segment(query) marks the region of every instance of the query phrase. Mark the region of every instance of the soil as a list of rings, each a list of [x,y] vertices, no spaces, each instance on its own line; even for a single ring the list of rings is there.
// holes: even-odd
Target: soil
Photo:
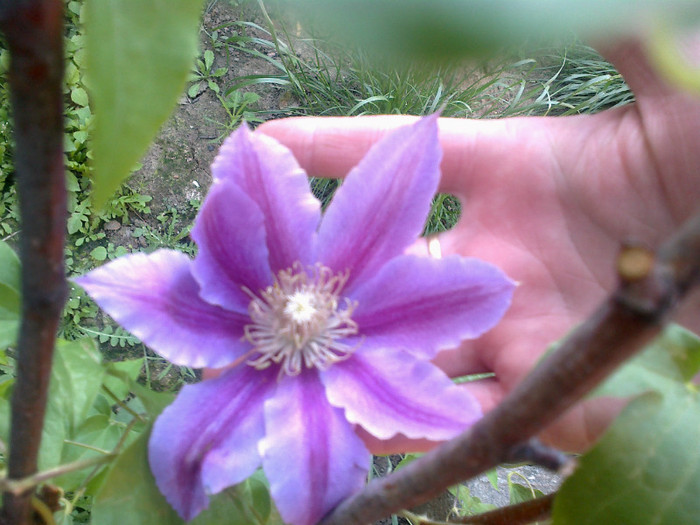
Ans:
[[[117,245],[134,245],[133,231],[146,223],[153,228],[159,228],[158,214],[174,209],[180,218],[179,225],[183,228],[193,220],[196,213],[196,203],[202,201],[211,183],[210,166],[224,137],[230,132],[228,115],[214,92],[205,88],[193,97],[183,95],[174,113],[164,126],[142,162],[142,167],[132,175],[128,185],[139,193],[152,196],[150,216],[137,216],[131,224],[105,228],[110,241]],[[246,20],[264,27],[265,23],[260,14],[247,4],[234,4],[223,1],[212,1],[204,13],[202,27],[202,50],[211,49],[215,54],[214,68],[228,68],[226,74],[216,81],[223,90],[245,75],[280,73],[267,61],[230,48],[228,56],[215,45],[236,33],[265,39],[269,36],[255,28],[230,25],[239,20]],[[269,119],[286,115],[285,107],[289,105],[288,93],[280,87],[266,84],[244,88],[261,96],[254,109],[264,111]],[[502,479],[498,491],[492,488],[485,476],[469,482],[471,493],[483,501],[501,505],[508,503],[507,484]],[[556,488],[559,479],[541,470],[527,467],[525,475],[535,488],[550,492]],[[448,493],[437,500],[416,510],[436,518],[444,519],[454,505],[454,500]],[[165,377],[160,389],[168,389],[182,378],[178,375],[170,381]],[[156,360],[151,375],[157,376],[166,365],[160,366]],[[387,458],[377,458],[375,468],[386,468]],[[260,46],[256,49],[262,53],[270,53],[269,49]],[[382,525],[392,524],[391,518],[376,523]],[[217,38],[214,42],[212,35],[215,30]],[[409,523],[400,518],[398,523]]]

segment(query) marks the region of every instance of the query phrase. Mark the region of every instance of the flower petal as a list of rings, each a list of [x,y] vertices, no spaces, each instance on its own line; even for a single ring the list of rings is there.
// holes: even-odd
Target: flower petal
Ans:
[[[437,136],[437,115],[433,115],[392,133],[377,143],[351,172],[338,190],[325,214],[319,230],[318,260],[338,273],[350,269],[346,290],[351,291],[353,282],[360,282],[378,271],[385,262],[403,252],[422,232],[439,179],[439,166],[442,155]]]
[[[311,192],[306,174],[300,167],[290,151],[275,140],[264,135],[252,133],[244,123],[224,143],[212,166],[212,170],[215,180],[230,179],[256,202],[264,217],[270,266],[274,272],[291,267],[297,260],[305,266],[311,264],[317,227],[320,220],[320,204]]]
[[[156,420],[149,442],[149,462],[159,488],[168,501],[183,519],[190,520],[208,506],[208,495],[216,493],[249,477],[261,463],[257,448],[264,433],[263,403],[276,386],[276,374],[259,370],[244,365],[227,371],[218,378],[183,387],[177,398]]]
[[[370,454],[343,415],[343,411],[328,404],[323,386],[320,382],[315,371],[307,371],[296,377],[284,377],[274,397],[268,400],[265,405],[266,437],[261,441],[260,448],[265,472],[270,482],[271,494],[284,521],[296,525],[313,525],[342,500],[363,486],[370,463]]]
[[[336,364],[324,372],[321,377],[326,389],[329,402],[334,406],[345,409],[345,415],[349,422],[360,425],[371,434],[380,439],[388,439],[400,432],[409,438],[424,438],[435,441],[450,439],[460,433],[481,417],[481,410],[475,398],[464,389],[457,386],[432,363],[420,360],[408,353],[398,349],[383,347],[368,347],[365,343],[350,359]]]
[[[363,283],[349,297],[358,303],[353,315],[353,320],[358,323],[360,333],[367,338],[373,338],[372,344],[403,348],[430,359],[441,349],[457,346],[464,339],[477,337],[495,325],[500,319],[510,304],[515,284],[497,267],[476,259],[451,256],[441,259],[405,255],[397,257],[384,266],[376,277]]]
[[[74,279],[103,309],[121,325],[155,351],[174,363],[182,366],[219,368],[230,364],[250,349],[250,345],[242,339],[244,325],[249,321],[248,317],[204,302],[199,296],[199,287],[190,272],[191,260],[183,253],[167,250],[160,250],[148,255],[140,253],[121,257],[82,276]]]
[[[201,287],[200,296],[208,302],[222,306],[228,309],[245,313],[251,298],[240,288],[244,286],[256,293],[272,283],[272,276],[268,261],[268,252],[265,242],[264,217],[254,201],[230,180],[223,180],[212,185],[197,218],[191,234],[198,246],[198,253],[192,265],[192,273]]]

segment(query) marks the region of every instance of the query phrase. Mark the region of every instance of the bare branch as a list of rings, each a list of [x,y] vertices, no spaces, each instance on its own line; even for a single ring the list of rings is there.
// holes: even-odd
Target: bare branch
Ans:
[[[63,259],[66,212],[65,179],[63,159],[62,77],[63,73],[63,0],[22,0],[0,5],[0,25],[7,38],[11,55],[9,77],[16,143],[15,162],[22,223],[20,254],[22,261],[22,319],[18,343],[17,379],[13,391],[9,465],[8,474],[10,479],[23,479],[35,473],[43,423],[56,330],[67,291]],[[3,523],[22,525],[29,523],[31,508],[31,493],[18,495],[4,493]]]
[[[341,503],[322,523],[326,525],[367,524],[399,510],[418,505],[436,496],[448,487],[494,467],[512,457],[515,447],[536,435],[576,403],[624,361],[641,349],[659,333],[663,323],[676,303],[698,279],[700,271],[700,214],[692,219],[654,256],[634,245],[623,248],[618,266],[620,284],[617,290],[598,307],[591,317],[568,337],[557,352],[553,353],[539,366],[497,407],[461,436],[444,444],[386,478],[374,480],[363,491]]]

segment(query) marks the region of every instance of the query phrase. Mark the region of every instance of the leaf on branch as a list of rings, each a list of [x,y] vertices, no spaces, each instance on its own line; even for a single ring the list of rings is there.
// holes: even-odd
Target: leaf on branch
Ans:
[[[629,404],[597,444],[580,459],[580,465],[574,474],[565,481],[555,501],[553,517],[556,525],[615,523],[670,525],[696,522],[700,511],[700,448],[700,394],[691,380],[700,367],[700,344],[697,337],[677,326],[671,326],[642,354],[633,360],[607,382],[597,393],[605,395],[635,395],[646,392]]]
[[[170,0],[166,2],[143,2],[139,0],[114,0],[107,2],[87,2],[85,23],[88,83],[96,117],[92,146],[94,162],[94,200],[97,207],[101,206],[144,154],[159,128],[169,115],[183,89],[197,51],[202,0]]]

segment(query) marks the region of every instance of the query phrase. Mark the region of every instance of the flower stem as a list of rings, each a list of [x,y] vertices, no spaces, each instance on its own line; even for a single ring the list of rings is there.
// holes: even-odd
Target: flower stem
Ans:
[[[66,212],[65,179],[63,161],[62,79],[63,71],[63,0],[22,0],[1,4],[0,9],[0,26],[6,37],[11,56],[9,75],[16,147],[14,156],[22,225],[20,240],[20,254],[22,262],[22,318],[18,341],[17,377],[13,392],[8,476],[11,480],[22,479],[35,474],[46,403],[56,330],[67,292],[63,259]],[[5,493],[1,522],[16,525],[27,525],[31,512],[31,493],[18,495]]]

